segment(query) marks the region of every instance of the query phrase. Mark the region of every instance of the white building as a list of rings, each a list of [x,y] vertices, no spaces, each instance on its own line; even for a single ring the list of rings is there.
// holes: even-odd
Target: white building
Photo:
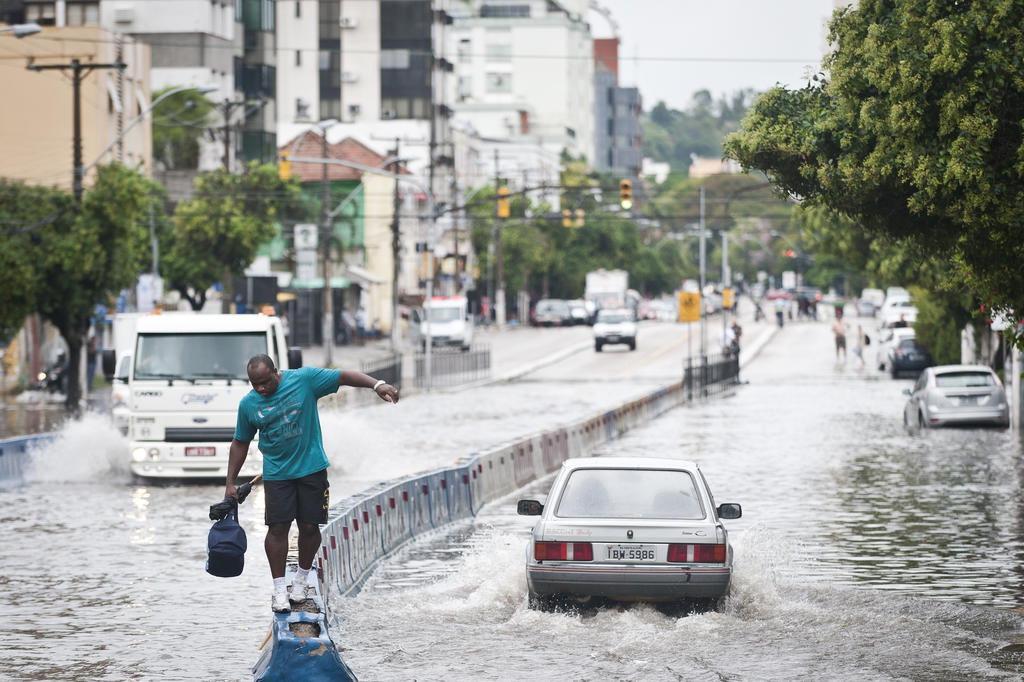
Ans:
[[[594,129],[593,40],[586,20],[587,0],[521,0],[517,3],[476,0],[454,15],[454,24],[448,32],[448,54],[454,55],[456,77],[451,80],[448,98],[457,118],[469,122],[482,138],[500,139],[538,145],[557,154],[564,150],[592,161],[594,157]]]

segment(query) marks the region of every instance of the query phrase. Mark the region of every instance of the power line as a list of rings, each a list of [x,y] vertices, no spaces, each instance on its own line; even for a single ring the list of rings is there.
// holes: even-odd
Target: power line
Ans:
[[[791,64],[811,64],[820,62],[820,57],[806,58],[742,57],[675,56],[620,56],[620,62],[628,61],[641,62],[718,63],[768,63]],[[282,46],[275,46],[276,51],[299,52],[361,54],[380,54],[386,50],[379,49],[354,49]],[[513,53],[505,59],[526,59],[576,61],[581,60],[593,61],[593,54],[571,55],[551,55],[524,53]],[[65,38],[40,35],[32,39],[37,41],[46,40],[54,42],[116,44],[116,41],[96,38]],[[161,41],[156,47],[173,47],[194,48],[195,44],[165,42]],[[208,44],[205,49],[222,49],[236,51],[236,47],[231,44]],[[431,50],[408,49],[409,55],[422,56],[435,56]],[[459,56],[487,59],[487,53],[463,53]],[[141,38],[133,38],[139,42],[146,42]],[[24,56],[0,58],[26,58]],[[35,59],[45,59],[42,55]]]

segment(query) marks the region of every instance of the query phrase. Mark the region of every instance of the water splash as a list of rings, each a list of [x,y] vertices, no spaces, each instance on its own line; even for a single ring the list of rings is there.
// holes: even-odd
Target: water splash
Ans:
[[[109,416],[97,413],[86,413],[81,419],[66,421],[57,432],[53,440],[35,445],[30,452],[31,459],[24,476],[27,482],[79,482],[113,478],[127,480],[129,476],[128,460],[129,454],[129,442],[111,423]]]

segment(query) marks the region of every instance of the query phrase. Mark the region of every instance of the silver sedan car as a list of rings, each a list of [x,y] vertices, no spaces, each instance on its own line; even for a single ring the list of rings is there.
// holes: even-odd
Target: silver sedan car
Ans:
[[[695,463],[671,459],[598,457],[566,460],[555,480],[544,505],[536,500],[519,500],[518,513],[541,516],[534,528],[526,562],[530,606],[546,610],[571,602],[585,603],[594,596],[621,601],[696,601],[711,605],[728,593],[733,567],[733,552],[722,519],[737,519],[743,514],[739,504],[715,504],[705,479]]]
[[[904,409],[904,424],[910,428],[929,428],[950,425],[992,425],[1005,428],[1009,426],[1009,413],[1006,395],[1000,379],[989,367],[981,365],[947,365],[929,368],[923,371],[912,389],[905,389],[904,393],[909,397]]]

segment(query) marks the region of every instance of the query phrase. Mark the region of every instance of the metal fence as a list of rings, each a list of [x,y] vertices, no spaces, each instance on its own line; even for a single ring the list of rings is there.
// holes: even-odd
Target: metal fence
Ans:
[[[684,365],[683,389],[687,400],[704,397],[722,392],[739,381],[739,356],[735,354],[714,354],[687,358]]]
[[[382,379],[387,383],[400,388],[402,383],[402,354],[394,353],[387,357],[373,360],[363,361],[361,364],[361,371],[378,379]]]
[[[443,388],[488,378],[491,372],[491,352],[489,346],[475,346],[468,351],[462,351],[458,349],[431,349],[431,374],[428,388],[426,357],[426,353],[416,353],[414,357],[415,377],[415,386],[420,389],[429,388]]]

